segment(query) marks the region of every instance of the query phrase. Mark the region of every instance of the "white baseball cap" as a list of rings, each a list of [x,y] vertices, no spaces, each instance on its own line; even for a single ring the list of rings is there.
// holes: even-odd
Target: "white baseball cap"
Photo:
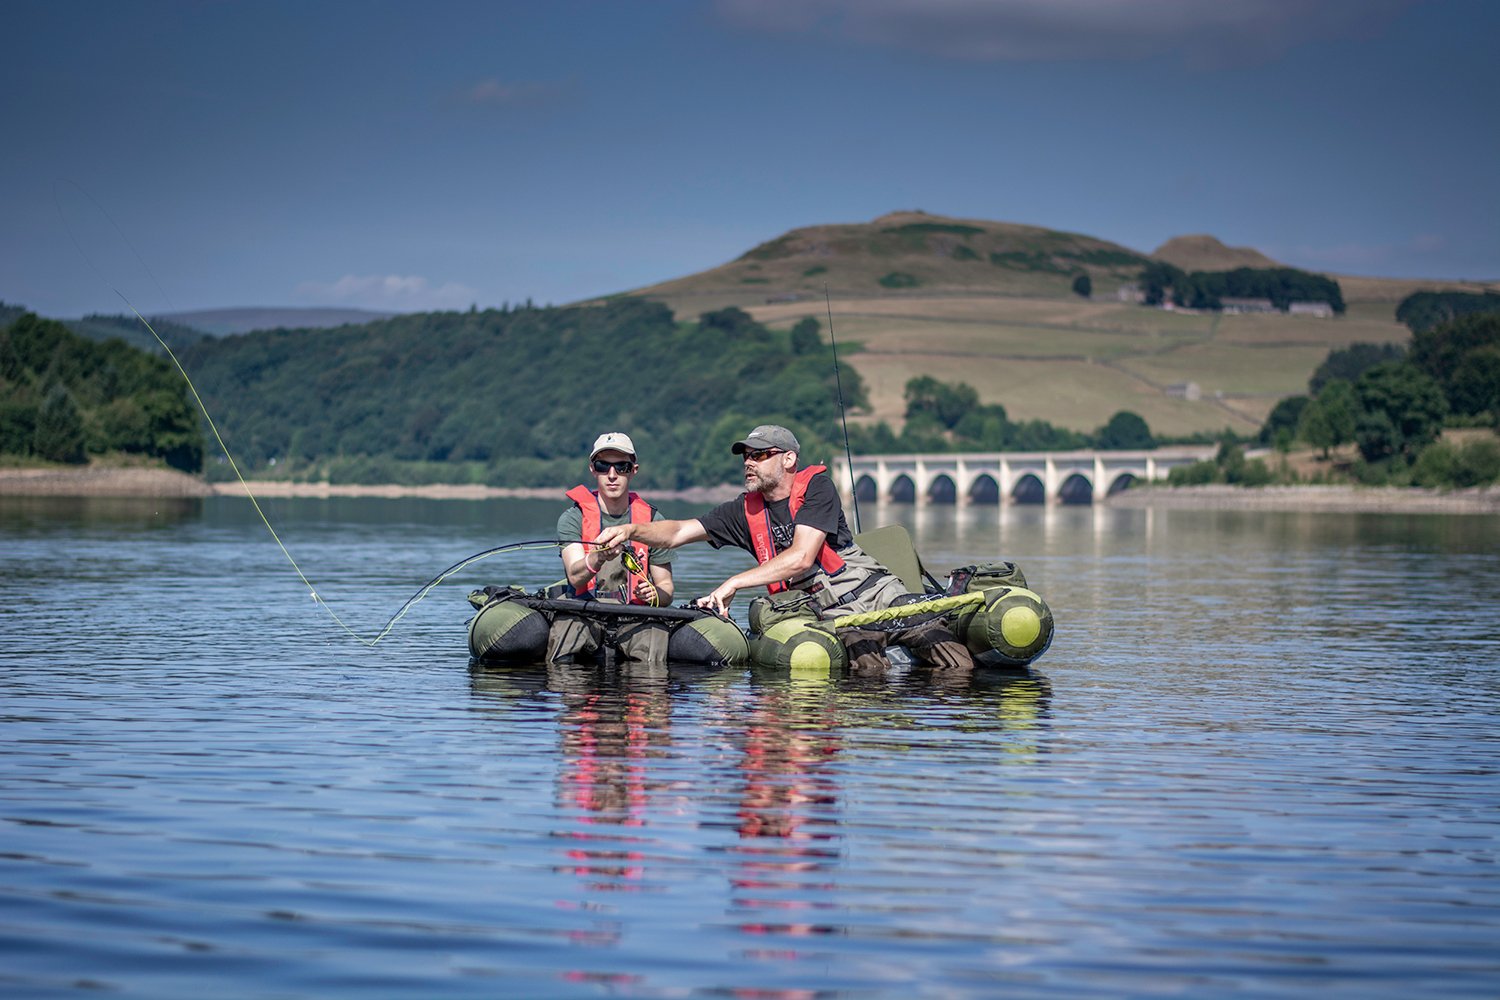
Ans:
[[[599,436],[595,441],[589,457],[591,462],[600,452],[607,450],[615,450],[629,455],[633,460],[636,456],[636,450],[629,436],[620,432],[608,432]]]

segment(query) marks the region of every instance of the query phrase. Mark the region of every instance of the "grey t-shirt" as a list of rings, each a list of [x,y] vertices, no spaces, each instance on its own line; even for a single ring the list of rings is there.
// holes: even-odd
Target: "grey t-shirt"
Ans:
[[[575,504],[571,504],[560,516],[557,523],[557,539],[569,542],[582,542],[582,510]],[[673,550],[669,548],[659,549],[653,547],[649,551],[650,565],[670,566]],[[601,529],[630,522],[629,512],[619,515],[611,515],[600,505]],[[664,520],[660,512],[653,508],[652,521]]]

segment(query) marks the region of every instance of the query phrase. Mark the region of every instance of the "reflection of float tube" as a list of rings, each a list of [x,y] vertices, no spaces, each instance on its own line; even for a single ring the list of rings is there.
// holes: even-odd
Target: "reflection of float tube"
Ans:
[[[816,627],[809,618],[793,618],[774,623],[750,639],[749,650],[751,658],[757,665],[787,670],[794,677],[825,677],[848,666],[847,654],[841,641],[826,628]]]
[[[1053,619],[1051,611],[1040,596],[1024,588],[999,587],[983,591],[983,605],[959,612],[954,623],[957,632],[980,663],[994,665],[1023,666],[1038,658],[1049,646],[1053,636]]]
[[[538,612],[514,600],[497,600],[488,604],[479,611],[469,627],[469,650],[475,659],[491,662],[517,662],[538,663],[545,658],[550,623]]]

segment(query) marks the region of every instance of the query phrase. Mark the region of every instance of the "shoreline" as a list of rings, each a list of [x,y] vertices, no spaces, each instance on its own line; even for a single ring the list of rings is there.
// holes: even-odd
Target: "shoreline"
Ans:
[[[1500,513],[1500,486],[1445,491],[1423,488],[1336,486],[1318,485],[1243,487],[1220,484],[1176,487],[1156,486],[1135,487],[1106,498],[1100,506],[1125,509],[1161,508],[1166,509],[1288,511],[1292,512],[1491,514]]]
[[[1249,488],[1222,485],[1182,487],[1140,486],[1104,499],[1098,506],[1125,509],[1143,508],[1282,511],[1483,514],[1500,513],[1500,486],[1448,491],[1412,488],[1304,485]],[[80,468],[0,468],[0,496],[71,497],[200,498],[216,496],[246,496],[241,483],[214,483],[174,470],[159,468],[84,467]],[[373,485],[253,481],[249,484],[254,497],[322,499],[356,497],[473,500],[507,498],[558,499],[562,487],[500,487],[441,484],[410,486],[393,484]],[[739,487],[727,485],[649,492],[653,498],[713,504],[739,495]]]

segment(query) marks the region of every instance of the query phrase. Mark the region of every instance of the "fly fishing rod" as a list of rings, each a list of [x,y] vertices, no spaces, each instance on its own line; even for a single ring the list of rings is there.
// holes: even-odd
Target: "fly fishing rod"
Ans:
[[[853,466],[847,424],[847,419],[841,385],[841,379],[831,307],[831,300],[826,282],[825,283],[825,302],[829,322],[830,344],[832,348],[838,400],[850,483],[854,517],[854,532],[859,533],[861,529],[858,500],[858,489]]]

